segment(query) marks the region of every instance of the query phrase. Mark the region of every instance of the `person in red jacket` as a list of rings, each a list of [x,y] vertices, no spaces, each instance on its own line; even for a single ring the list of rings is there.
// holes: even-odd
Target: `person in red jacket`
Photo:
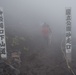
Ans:
[[[47,42],[48,44],[50,42],[50,38],[52,37],[50,37],[52,33],[50,26],[48,24],[44,23],[42,26],[42,34],[44,38]]]

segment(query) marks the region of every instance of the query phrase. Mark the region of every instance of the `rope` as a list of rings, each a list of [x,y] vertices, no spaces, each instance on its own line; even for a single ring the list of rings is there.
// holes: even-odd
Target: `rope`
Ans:
[[[73,75],[75,75],[74,71],[73,70],[69,64],[69,63],[66,57],[62,47],[63,40],[62,39],[61,46],[61,50],[65,59],[68,69],[70,70]]]

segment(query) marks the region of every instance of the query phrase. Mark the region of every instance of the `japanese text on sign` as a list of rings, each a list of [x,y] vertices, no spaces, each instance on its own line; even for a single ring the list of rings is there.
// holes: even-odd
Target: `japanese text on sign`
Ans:
[[[5,36],[5,32],[4,23],[3,16],[3,12],[1,8],[0,10],[0,53],[1,55],[5,55],[6,53],[6,47]]]
[[[71,43],[71,10],[72,9],[68,8],[66,10],[66,53],[71,53],[72,46]]]

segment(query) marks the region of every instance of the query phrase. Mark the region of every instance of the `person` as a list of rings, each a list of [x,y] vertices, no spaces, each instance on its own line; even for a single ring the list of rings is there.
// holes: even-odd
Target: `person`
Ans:
[[[51,38],[50,40],[52,32],[50,26],[48,24],[44,23],[43,22],[42,29],[42,35],[45,40],[46,40],[47,44],[49,44],[51,40]]]

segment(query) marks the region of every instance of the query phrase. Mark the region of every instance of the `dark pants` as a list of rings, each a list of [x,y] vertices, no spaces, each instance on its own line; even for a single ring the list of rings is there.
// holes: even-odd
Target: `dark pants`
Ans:
[[[48,36],[43,38],[45,46],[46,47],[50,46],[49,45],[49,37]]]

